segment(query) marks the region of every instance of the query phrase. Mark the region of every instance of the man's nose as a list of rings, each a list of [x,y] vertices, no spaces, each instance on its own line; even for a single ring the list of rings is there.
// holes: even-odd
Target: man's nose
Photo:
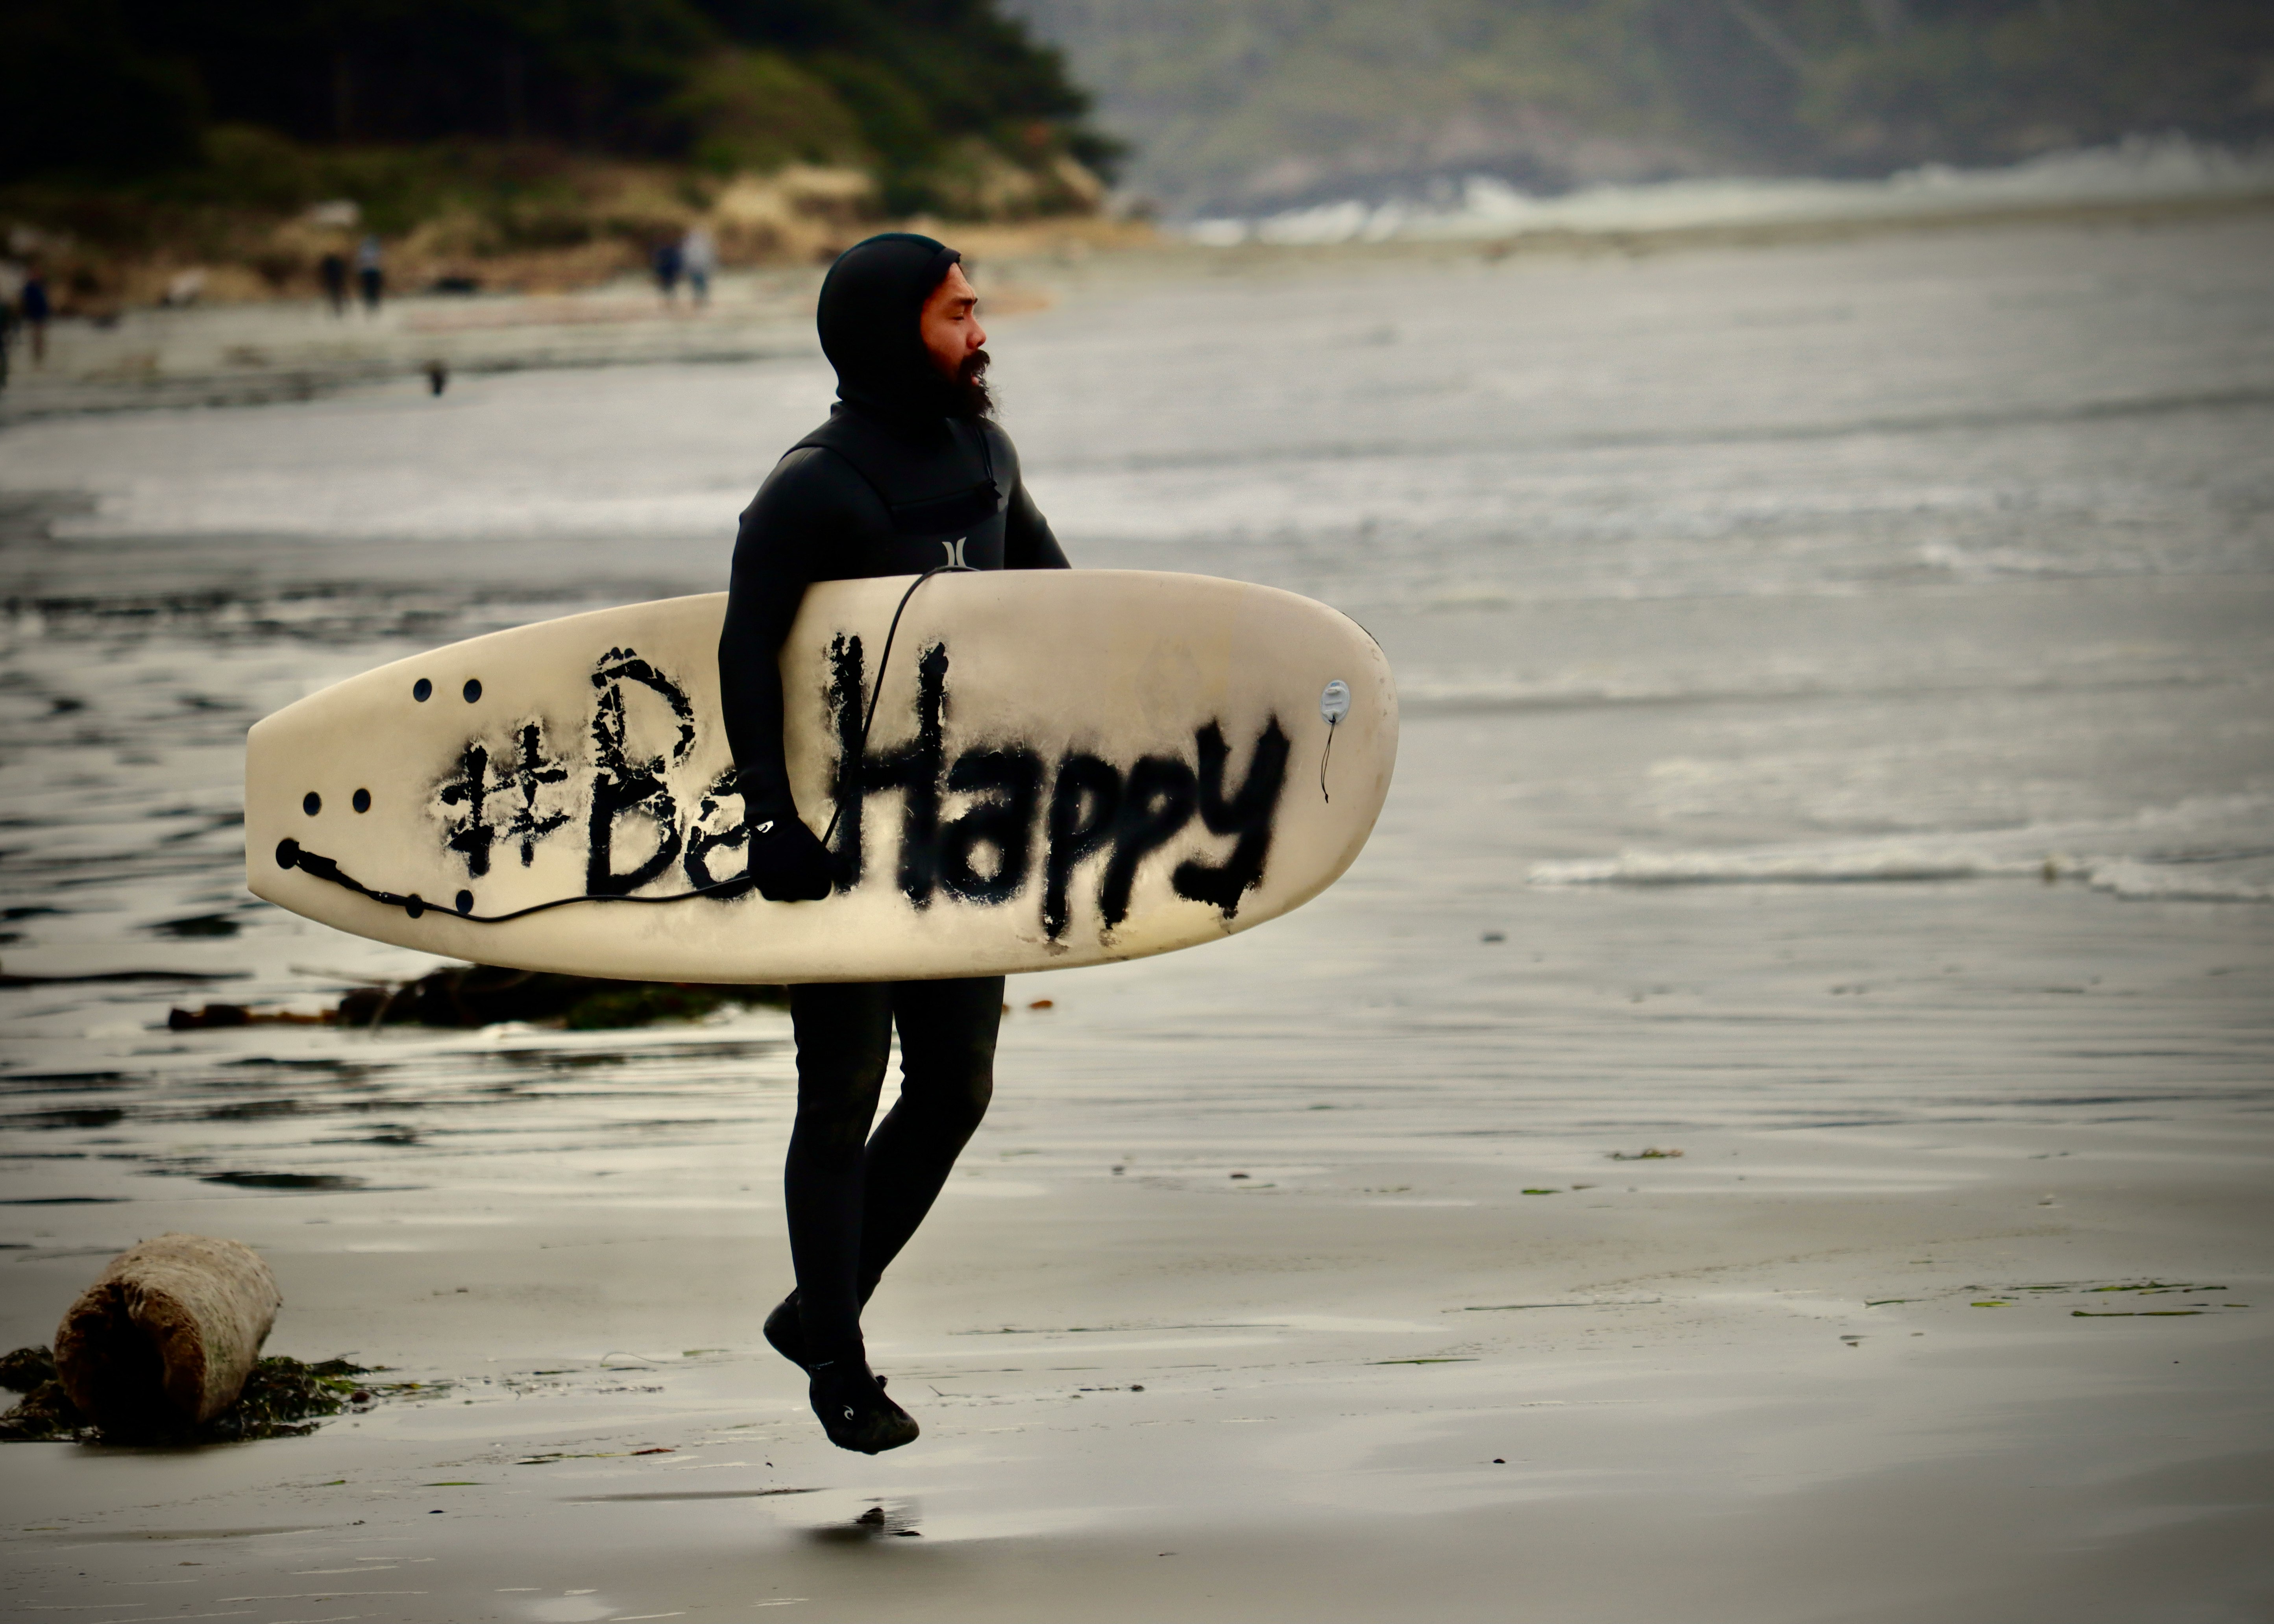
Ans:
[[[975,313],[967,342],[967,352],[983,348],[987,341],[987,335]]]

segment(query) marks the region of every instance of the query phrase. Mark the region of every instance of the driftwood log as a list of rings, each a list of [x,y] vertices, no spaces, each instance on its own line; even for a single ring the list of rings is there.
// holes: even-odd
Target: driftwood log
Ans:
[[[146,1432],[207,1421],[236,1402],[282,1304],[281,1296],[268,1266],[251,1248],[235,1241],[169,1232],[117,1255],[67,1312],[56,1335],[56,1373],[73,1403],[97,1425],[124,1432]]]

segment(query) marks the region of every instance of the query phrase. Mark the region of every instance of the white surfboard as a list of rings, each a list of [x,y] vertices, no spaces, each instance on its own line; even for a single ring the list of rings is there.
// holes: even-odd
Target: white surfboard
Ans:
[[[1014,973],[1133,958],[1207,942],[1282,914],[1321,891],[1352,862],[1373,827],[1391,781],[1397,732],[1396,691],[1383,654],[1360,627],[1326,605],[1275,589],[1187,575],[1079,569],[937,575],[908,597],[879,692],[877,663],[911,577],[820,583],[809,590],[781,654],[788,768],[801,813],[819,835],[835,813],[845,881],[824,901],[776,905],[742,886],[749,836],[719,715],[716,657],[724,595],[683,598],[583,614],[478,637],[373,671],[288,706],[250,730],[245,794],[248,885],[261,898],[362,936],[479,963],[613,977],[734,983],[884,980]]]

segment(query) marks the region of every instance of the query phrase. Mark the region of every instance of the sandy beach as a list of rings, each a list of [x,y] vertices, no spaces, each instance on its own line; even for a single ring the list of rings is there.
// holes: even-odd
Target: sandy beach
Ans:
[[[287,1299],[270,1349],[432,1384],[299,1439],[172,1452],[25,1444],[0,1448],[0,1599],[86,1620],[819,1619],[2256,1620],[2274,1603],[2274,720],[2272,224],[2243,215],[2117,229],[2052,224],[1628,256],[1254,258],[1069,273],[990,344],[1033,490],[1078,564],[1204,570],[1304,590],[1359,618],[1389,652],[1405,703],[1397,785],[1367,853],[1336,888],[1289,919],[1190,953],[1012,981],[993,1115],[868,1318],[871,1357],[926,1432],[874,1461],[831,1449],[758,1323],[790,1281],[778,1179],[794,1092],[787,1018],[770,1008],[629,1033],[164,1029],[169,1005],[220,998],[304,1011],[426,961],[285,917],[244,894],[237,822],[244,726],[301,693],[423,646],[584,606],[719,585],[736,509],[827,396],[809,345],[714,360],[373,381],[304,402],[39,418],[0,435],[0,747],[11,975],[184,972],[222,982],[36,981],[0,988],[0,1338],[35,1343],[114,1251],[169,1228],[239,1237],[267,1257]]]

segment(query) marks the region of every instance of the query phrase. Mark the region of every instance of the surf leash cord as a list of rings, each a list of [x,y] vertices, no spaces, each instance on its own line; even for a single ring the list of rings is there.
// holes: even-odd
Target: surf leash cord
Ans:
[[[1330,804],[1331,796],[1328,787],[1328,768],[1332,745],[1339,723],[1348,713],[1351,707],[1351,692],[1346,683],[1337,679],[1328,683],[1321,693],[1319,705],[1320,712],[1329,729],[1328,738],[1321,753],[1319,780],[1323,801]]]
[[[282,869],[302,871],[385,906],[402,908],[414,921],[431,909],[473,923],[501,924],[578,903],[663,905],[708,898],[726,899],[754,890],[756,882],[747,875],[663,895],[586,892],[556,898],[501,914],[474,914],[472,891],[461,889],[450,907],[413,893],[396,893],[367,886],[344,871],[336,860],[311,851],[288,837],[276,846],[274,859]],[[950,560],[927,570],[912,582],[895,608],[860,733],[857,761],[864,761],[899,625],[908,602],[928,580],[945,573],[978,573],[975,567]],[[825,847],[835,834],[842,810],[841,799],[821,839]],[[751,838],[764,835],[772,828],[771,821],[750,831]]]
[[[955,550],[952,548],[950,560],[931,568],[917,577],[907,588],[895,610],[878,664],[877,678],[860,733],[858,747],[854,757],[855,763],[866,763],[869,739],[881,696],[901,614],[918,589],[936,575],[946,573],[977,573],[975,567],[956,561]],[[825,848],[831,844],[839,825],[844,805],[841,794],[820,842]]]

